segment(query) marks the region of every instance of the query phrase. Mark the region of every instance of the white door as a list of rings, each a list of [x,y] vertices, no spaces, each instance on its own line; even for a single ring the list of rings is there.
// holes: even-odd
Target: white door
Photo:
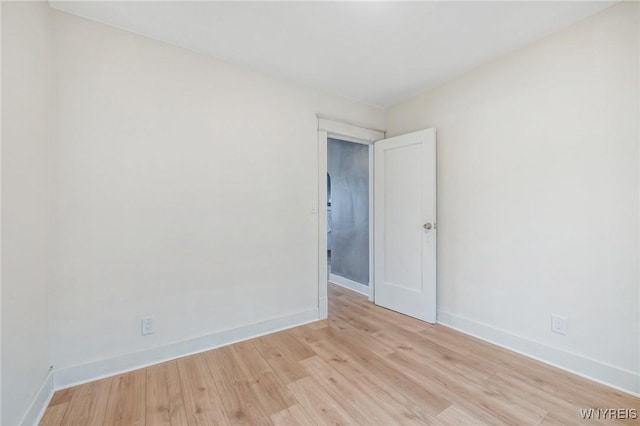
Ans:
[[[375,264],[375,304],[432,323],[436,320],[436,129],[428,129],[375,142],[374,171],[374,208]]]

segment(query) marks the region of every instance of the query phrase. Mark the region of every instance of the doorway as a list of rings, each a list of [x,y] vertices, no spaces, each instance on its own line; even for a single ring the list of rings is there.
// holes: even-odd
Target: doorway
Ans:
[[[329,118],[318,116],[318,202],[317,206],[319,242],[318,247],[318,314],[320,319],[326,319],[328,314],[328,284],[329,280],[328,207],[329,198],[328,193],[329,182],[328,175],[328,150],[330,139],[350,143],[365,145],[368,158],[368,196],[367,200],[368,208],[368,280],[368,285],[360,287],[361,291],[367,294],[369,300],[373,301],[375,283],[373,279],[373,255],[374,251],[373,230],[373,154],[373,142],[384,139],[385,131],[369,129]],[[333,197],[335,185],[332,179],[331,185],[332,195],[332,210],[335,204]],[[332,257],[337,254],[333,249]]]
[[[331,275],[335,275],[335,250],[333,241],[328,245],[328,229],[335,229],[334,197],[335,185],[328,174],[328,148],[330,139],[367,145],[369,157],[369,198],[369,241],[369,286],[358,287],[362,293],[368,294],[368,299],[376,304],[434,324],[437,318],[436,209],[436,132],[433,128],[385,139],[385,132],[373,130],[318,116],[318,202],[313,209],[318,216],[318,318],[324,319],[328,317],[329,248],[333,259]],[[327,207],[331,199],[331,224],[329,221]],[[337,283],[354,291],[354,285]],[[331,197],[327,191],[331,185]]]
[[[327,138],[327,253],[329,282],[357,292],[368,297],[370,293],[370,283],[371,279],[370,224],[372,220],[370,208],[370,172],[371,168],[369,152],[371,145],[351,142],[335,138]]]

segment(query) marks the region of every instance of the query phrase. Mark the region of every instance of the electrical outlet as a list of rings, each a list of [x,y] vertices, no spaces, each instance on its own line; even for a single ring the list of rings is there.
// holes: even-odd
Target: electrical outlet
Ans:
[[[151,334],[155,332],[154,323],[154,317],[150,316],[151,317],[145,317],[141,319],[141,333],[142,335],[146,335]]]
[[[564,335],[566,334],[566,318],[558,315],[556,314],[552,314],[552,321],[551,328],[552,332]]]

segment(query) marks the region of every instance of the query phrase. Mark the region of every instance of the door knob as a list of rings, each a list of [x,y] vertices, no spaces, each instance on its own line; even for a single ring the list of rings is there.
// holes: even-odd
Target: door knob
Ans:
[[[431,230],[433,227],[434,226],[430,223],[425,223],[423,226],[424,229],[427,230]]]

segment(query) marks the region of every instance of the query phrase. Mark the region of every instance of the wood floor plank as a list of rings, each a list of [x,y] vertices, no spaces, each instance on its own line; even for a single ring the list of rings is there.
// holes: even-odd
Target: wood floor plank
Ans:
[[[295,405],[290,407],[271,415],[271,419],[274,425],[279,426],[305,426],[316,425],[319,423],[315,423],[299,405]]]
[[[579,413],[579,407],[588,408],[589,406],[587,402],[582,401],[579,395],[573,397],[569,399],[558,398],[554,393],[547,392],[541,387],[521,380],[506,372],[500,372],[490,379],[492,380],[486,385],[491,389],[497,389],[510,394],[518,398],[527,399],[548,412],[546,418],[550,419],[557,418],[564,418],[564,422],[575,422]],[[596,425],[601,423],[593,419],[591,423]]]
[[[40,424],[48,426],[120,424],[179,425],[275,424],[279,425],[346,424],[386,425],[515,424],[547,425],[564,424],[638,424],[638,419],[612,420],[595,419],[583,420],[579,410],[616,408],[640,410],[640,399],[443,326],[428,324],[376,306],[359,293],[329,285],[329,318],[324,320],[118,376],[55,392]]]
[[[339,319],[366,333],[372,333],[380,330],[382,326],[379,322],[367,317],[361,315],[346,302],[340,302],[336,301],[337,308],[330,305],[330,308],[334,314],[329,320],[330,325],[333,319]]]
[[[271,418],[274,424],[280,426],[301,426],[316,425],[306,413],[298,404],[293,406],[272,415]]]
[[[270,415],[292,406],[296,404],[297,402],[285,384],[273,373],[269,372],[263,374],[251,383],[251,389],[256,398],[257,402],[265,413]]]
[[[69,404],[69,401],[55,404],[48,407],[39,423],[39,426],[59,426],[61,425]]]
[[[224,347],[203,353],[213,377],[221,399],[223,409],[230,423],[234,425],[260,425],[271,424],[270,413],[263,410],[251,388],[251,383],[258,379],[244,374],[242,367],[235,358],[232,347]]]
[[[319,329],[328,327],[329,325],[326,319],[318,321],[308,324],[308,328],[309,327],[313,329]]]
[[[107,378],[75,387],[64,417],[62,421],[62,425],[68,426],[83,425],[102,425],[104,421],[113,378]]]
[[[286,386],[278,377],[258,351],[252,350],[251,342],[246,342],[247,346],[234,346],[229,348],[235,360],[241,368],[244,376],[252,378],[249,382],[252,393],[263,412],[269,415],[276,413],[296,404],[295,400]]]
[[[440,345],[436,342],[432,341],[406,329],[385,317],[375,317],[379,328],[375,331],[367,333],[383,344],[387,345],[390,352],[401,352],[410,357],[428,357],[431,363],[437,363],[441,368],[453,371],[457,374],[461,374],[467,378],[474,378],[479,384],[494,373],[493,364],[486,362],[481,362],[475,358],[464,357],[456,351]],[[372,318],[368,311],[360,308],[353,303],[348,303],[347,307],[353,315],[363,317]],[[357,322],[349,322],[348,326],[358,326]],[[360,329],[361,332],[366,333],[366,331]]]
[[[55,392],[48,406],[54,406],[63,403],[69,402],[71,399],[76,388],[66,388],[68,389],[59,390]]]
[[[413,371],[404,371],[386,360],[395,353],[384,356],[379,356],[370,349],[376,345],[369,340],[355,340],[347,338],[343,331],[330,330],[326,335],[325,343],[329,343],[335,349],[339,349],[355,362],[354,368],[362,367],[367,371],[403,393],[408,397],[428,404],[430,414],[437,414],[449,406],[450,402],[430,390],[422,384],[413,379],[415,375]],[[317,353],[321,350],[318,343],[309,343]]]
[[[337,300],[337,299],[343,297],[341,296],[346,296],[347,298],[351,298],[353,293],[354,292],[350,290],[340,286],[330,283],[329,286],[329,291],[331,292],[331,296],[332,296],[329,301],[330,303]]]
[[[495,424],[512,424],[523,421],[529,424],[536,419],[536,424],[541,420],[532,414],[515,406],[508,410],[504,410],[505,401],[497,396],[487,394],[477,384],[467,380],[461,375],[455,380],[430,366],[427,362],[417,365],[414,359],[410,359],[402,354],[394,353],[385,359],[406,374],[413,374],[420,382],[428,383],[431,390],[449,401],[472,411],[484,422]]]
[[[601,419],[592,419],[586,420],[582,419],[578,412],[570,414],[565,412],[561,413],[549,413],[539,425],[542,426],[562,426],[570,424],[573,425],[594,425],[598,426],[609,425],[613,425],[620,422],[603,420]],[[633,423],[637,425],[637,421]]]
[[[359,321],[353,323],[345,319],[341,316],[335,316],[330,321],[332,327],[327,329],[319,330],[319,333],[331,334],[335,329],[340,330],[341,338],[347,339],[360,347],[366,347],[368,351],[382,357],[395,352],[395,350],[390,344],[379,339],[375,339],[371,337],[374,332],[379,331],[376,329],[371,329],[362,325],[363,321]]]
[[[182,389],[176,361],[169,362],[150,367],[146,370],[147,374],[146,391],[146,421],[148,425],[167,426],[178,426],[188,424],[187,420]]]
[[[467,411],[455,405],[452,405],[446,409],[442,412],[436,416],[434,424],[446,426],[447,425],[474,425],[478,426],[486,423],[483,423],[477,418]]]
[[[413,333],[421,332],[431,325],[422,321],[376,305],[365,298],[356,298],[350,297],[348,300],[350,305],[359,307],[364,310],[366,316],[390,322],[395,325]]]
[[[299,403],[315,424],[350,425],[357,425],[357,421],[344,410],[341,405],[325,392],[321,388],[314,379],[310,377],[306,377],[290,384],[288,386]]]
[[[215,424],[220,425],[230,424],[222,406],[222,401],[206,361],[203,354],[198,354],[176,360],[185,406],[187,421],[190,426],[203,425],[203,426]]]
[[[601,404],[615,406],[632,406],[639,403],[639,399],[620,391],[602,385],[516,353],[509,351],[487,342],[472,338],[465,334],[439,325],[435,325],[423,330],[420,335],[456,351],[464,357],[473,358],[482,362],[492,364],[498,375],[506,375],[517,376],[517,380],[527,383],[561,400],[569,401],[581,406],[585,404]]]
[[[273,334],[273,339],[270,339],[282,352],[288,359],[297,362],[314,356],[315,354],[308,346],[294,337],[286,331]]]
[[[251,342],[254,350],[260,354],[267,362],[278,377],[285,385],[308,376],[307,372],[296,362],[288,358],[278,344],[271,341],[268,337],[255,339]]]
[[[321,332],[332,327],[319,328],[315,328],[308,325],[302,325],[304,326],[297,327],[287,330],[287,332],[300,341],[306,344],[312,343],[324,337]]]
[[[145,420],[146,410],[146,370],[138,370],[114,377],[107,406],[104,426],[144,426],[146,422]]]
[[[348,346],[332,340],[319,340],[311,344],[317,354],[327,361],[343,375],[365,381],[368,385],[370,391],[385,392],[397,402],[396,410],[410,422],[417,421],[427,424],[431,421],[432,417],[439,413],[450,405],[448,401],[419,384],[399,371],[389,366],[381,359],[372,354],[369,356],[363,355],[358,351],[350,351]]]
[[[429,367],[437,371],[441,376],[450,380],[461,378],[466,382],[471,382],[478,386],[482,386],[483,382],[493,375],[496,372],[490,368],[482,368],[486,365],[479,366],[470,360],[454,352],[443,349],[440,351],[421,344],[419,339],[412,340],[389,333],[389,336],[395,336],[397,344],[395,353],[408,359],[418,365],[423,363],[427,363]],[[374,338],[377,339],[384,338],[388,334],[376,332]]]
[[[254,341],[246,341],[227,347],[230,354],[238,364],[241,370],[240,375],[242,376],[257,377],[265,373],[273,372],[272,368],[259,352],[255,350]]]
[[[370,390],[361,388],[341,374],[329,364],[318,356],[314,356],[300,362],[303,366],[322,388],[344,408],[347,413],[361,424],[369,423],[390,425],[393,424],[399,424],[399,419],[393,416],[393,412],[387,411],[381,408],[381,398],[379,398],[377,393]]]

